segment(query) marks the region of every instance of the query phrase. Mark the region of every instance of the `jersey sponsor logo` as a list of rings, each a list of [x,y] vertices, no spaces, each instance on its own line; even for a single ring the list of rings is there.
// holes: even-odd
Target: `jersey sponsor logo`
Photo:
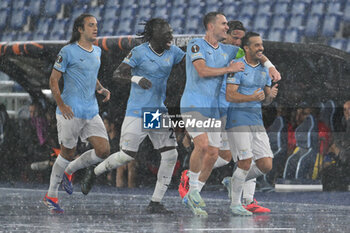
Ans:
[[[156,110],[158,111],[145,111],[143,114],[143,128],[146,129],[160,129],[161,127],[161,115],[162,115],[159,111],[159,109]]]
[[[194,53],[196,54],[192,54],[191,57],[192,59],[198,57],[202,57],[202,54],[200,53]]]
[[[191,48],[191,51],[194,53],[198,53],[200,49],[201,48],[197,45],[193,45]]]
[[[234,77],[230,76],[227,78],[227,82],[232,83],[234,83],[236,80]]]

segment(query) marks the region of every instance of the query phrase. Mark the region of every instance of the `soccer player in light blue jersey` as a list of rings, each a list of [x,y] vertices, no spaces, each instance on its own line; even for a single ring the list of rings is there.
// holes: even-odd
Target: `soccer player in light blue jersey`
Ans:
[[[278,83],[271,88],[271,79],[268,74],[268,69],[260,64],[260,59],[264,50],[261,37],[256,33],[252,32],[248,32],[242,40],[242,46],[246,55],[240,59],[245,65],[245,70],[227,78],[226,97],[227,101],[231,102],[227,115],[227,120],[226,129],[232,155],[234,160],[237,164],[237,169],[235,170],[231,179],[231,212],[235,215],[250,215],[253,213],[242,207],[241,198],[243,185],[246,181],[267,173],[272,169],[272,162],[273,156],[266,131],[263,124],[261,108],[261,104],[270,104],[277,95],[278,91]]]
[[[240,48],[233,46],[220,43],[227,35],[228,27],[226,17],[221,12],[211,12],[206,14],[203,20],[206,31],[205,37],[193,39],[187,44],[186,63],[186,86],[181,101],[181,114],[185,121],[192,120],[203,121],[220,118],[218,104],[218,98],[224,75],[228,73],[232,73],[245,70],[242,62],[230,62],[235,58]],[[183,203],[189,207],[195,215],[207,215],[206,211],[201,208],[206,206],[199,193],[198,184],[199,173],[210,175],[213,166],[217,158],[219,149],[221,142],[220,129],[216,132],[208,132],[211,130],[192,127],[185,128],[193,139],[194,147],[190,160],[189,179],[189,191],[183,199]]]
[[[176,148],[176,141],[171,131],[161,131],[157,129],[149,130],[142,130],[142,108],[150,108],[154,109],[165,108],[164,102],[166,95],[166,87],[168,78],[174,65],[178,64],[183,60],[185,53],[175,45],[171,45],[173,38],[171,26],[164,20],[159,18],[155,18],[147,21],[143,34],[143,38],[146,42],[132,49],[131,51],[114,73],[113,77],[117,79],[126,79],[132,82],[126,113],[121,130],[120,151],[109,156],[105,161],[100,164],[85,177],[87,182],[85,193],[89,191],[93,182],[96,176],[125,164],[135,159],[139,146],[147,135],[152,141],[154,148],[159,150],[161,155],[161,161],[157,176],[157,180],[154,192],[152,196],[151,201],[147,208],[148,213],[156,213],[167,214],[173,212],[168,210],[160,203],[170,183],[178,154]]]
[[[61,148],[61,151],[54,164],[52,170],[49,189],[43,200],[45,204],[51,212],[62,213],[63,209],[58,205],[58,188],[63,178],[64,183],[62,187],[70,194],[72,193],[71,178],[71,174],[77,170],[100,162],[109,155],[110,150],[107,133],[105,127],[101,118],[98,114],[98,106],[95,94],[95,91],[106,96],[103,101],[108,101],[110,97],[110,92],[101,85],[97,78],[100,64],[101,49],[92,43],[96,40],[97,32],[97,22],[95,17],[89,14],[81,14],[74,22],[72,37],[68,45],[64,46],[59,53],[50,77],[50,86],[54,98],[57,104],[56,116],[57,120],[58,137]],[[79,137],[84,141],[89,141],[94,148],[85,152],[77,159],[71,162],[75,155],[76,146]],[[61,94],[58,83],[62,76],[64,80],[64,88]]]

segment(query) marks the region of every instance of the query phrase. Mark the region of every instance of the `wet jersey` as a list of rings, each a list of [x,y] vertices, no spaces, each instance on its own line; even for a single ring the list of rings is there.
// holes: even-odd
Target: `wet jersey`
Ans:
[[[238,92],[244,95],[251,95],[259,88],[264,91],[265,86],[271,86],[271,79],[268,74],[268,69],[260,64],[254,67],[253,67],[246,62],[244,58],[241,58],[236,61],[242,61],[245,65],[245,70],[242,72],[237,72],[233,77],[227,76],[227,85],[231,84],[235,84],[239,85]],[[251,102],[235,103],[230,103],[229,108],[227,114],[227,123],[226,127],[227,129],[238,126],[255,125],[263,125],[262,113],[261,108],[261,101],[249,101]]]
[[[130,116],[141,117],[142,113],[142,108],[165,108],[164,101],[166,97],[166,87],[169,76],[172,69],[173,65],[178,64],[183,58],[185,53],[177,46],[172,45],[169,50],[165,50],[162,54],[158,54],[153,51],[148,43],[144,43],[132,49],[128,56],[122,62],[132,67],[132,75],[143,76],[152,82],[152,87],[149,89],[142,89],[139,85],[132,83],[126,111],[126,116]]]
[[[54,65],[54,69],[55,69],[63,73],[64,87],[61,97],[65,104],[71,107],[75,117],[85,119],[91,119],[98,114],[98,106],[95,94],[97,78],[100,65],[101,49],[97,46],[93,46],[93,50],[89,52],[81,47],[76,43],[65,45],[60,51]],[[56,114],[62,114],[57,107]]]
[[[186,61],[186,85],[181,101],[181,110],[183,113],[191,111],[196,111],[207,117],[219,118],[218,109],[218,98],[221,86],[225,75],[201,78],[198,73],[193,64],[193,62],[199,59],[204,59],[207,67],[220,68],[227,66],[228,63],[235,58],[239,50],[239,48],[235,46],[219,43],[218,47],[215,48],[205,40],[202,38],[195,38],[190,41],[187,46]]]

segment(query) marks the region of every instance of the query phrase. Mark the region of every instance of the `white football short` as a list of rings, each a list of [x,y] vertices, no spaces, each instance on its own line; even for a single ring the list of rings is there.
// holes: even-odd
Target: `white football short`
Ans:
[[[240,126],[231,128],[227,132],[228,139],[230,146],[233,159],[236,163],[239,160],[243,160],[251,158],[253,159],[253,161],[266,157],[269,157],[273,158],[273,154],[271,150],[268,136],[264,127],[265,126],[255,125],[253,126]]]
[[[186,127],[186,129],[191,137],[194,139],[196,137],[202,134],[206,133],[208,137],[209,145],[213,147],[220,148],[222,143],[221,136],[221,128],[216,129],[212,128],[208,129],[193,127]],[[182,115],[182,119],[186,122],[187,120],[192,121],[190,120],[196,119],[196,121],[200,121],[204,122],[208,120],[210,118],[203,116],[201,113],[193,111],[191,112],[183,113]]]
[[[79,136],[83,142],[86,142],[89,137],[94,136],[105,138],[108,141],[108,137],[107,132],[103,122],[100,116],[98,115],[89,120],[87,119],[78,118],[74,117],[70,120],[66,119],[60,114],[56,114],[57,123],[58,137],[59,143],[65,147],[71,149],[77,145],[78,140]]]
[[[122,150],[126,150],[130,151],[137,152],[139,148],[139,146],[145,138],[148,135],[153,144],[154,149],[159,149],[165,147],[176,147],[177,145],[175,134],[172,128],[166,131],[163,129],[143,129],[143,123],[142,118],[137,117],[125,116],[121,129],[121,133],[120,146]]]
[[[221,145],[219,149],[222,150],[230,150],[230,147],[227,134],[225,127],[226,128],[227,115],[226,115],[222,117],[221,118],[222,125],[221,134],[221,141],[222,139]]]

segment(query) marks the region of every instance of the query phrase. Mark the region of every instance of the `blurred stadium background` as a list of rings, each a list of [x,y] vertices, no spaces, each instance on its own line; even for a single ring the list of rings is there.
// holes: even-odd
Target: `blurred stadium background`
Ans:
[[[202,25],[202,16],[209,11],[223,11],[229,20],[236,19],[242,21],[247,28],[261,33],[263,38],[270,41],[299,42],[317,41],[350,52],[350,39],[346,38],[350,35],[350,1],[344,0],[244,0],[240,1],[224,0],[131,0],[125,1],[121,0],[0,0],[0,26],[1,34],[0,41],[57,40],[65,40],[69,39],[74,18],[84,12],[88,12],[96,16],[99,22],[99,36],[124,35],[134,35],[142,29],[139,23],[152,17],[162,17],[169,21],[173,28],[175,34],[204,34],[204,29]]]

